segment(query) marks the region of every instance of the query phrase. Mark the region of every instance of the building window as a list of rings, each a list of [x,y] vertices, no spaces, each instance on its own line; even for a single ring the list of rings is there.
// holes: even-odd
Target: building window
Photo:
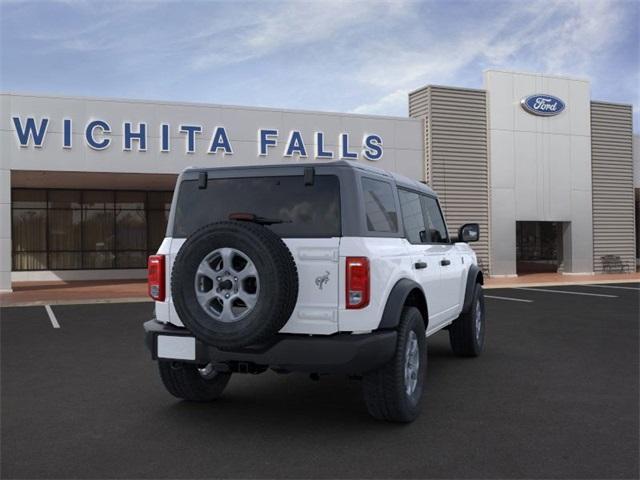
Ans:
[[[82,243],[82,225],[81,192],[70,190],[53,190],[48,192],[48,266],[50,270],[69,269],[82,269],[81,259]]]
[[[47,268],[47,211],[46,192],[34,190],[19,190],[13,192],[12,230],[13,262],[14,270],[42,270]]]
[[[14,271],[38,270],[106,269],[146,268],[146,257],[156,251],[164,237],[172,196],[170,191],[150,192],[136,191],[88,190],[58,190],[12,189],[12,254]]]

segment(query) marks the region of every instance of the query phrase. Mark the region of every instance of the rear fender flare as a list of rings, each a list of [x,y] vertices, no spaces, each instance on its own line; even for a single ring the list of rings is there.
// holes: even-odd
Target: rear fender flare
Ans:
[[[407,279],[401,279],[393,287],[388,297],[378,329],[392,329],[397,327],[403,308],[408,305],[417,307],[422,314],[426,329],[428,325],[428,309],[425,295],[421,286],[414,281]]]

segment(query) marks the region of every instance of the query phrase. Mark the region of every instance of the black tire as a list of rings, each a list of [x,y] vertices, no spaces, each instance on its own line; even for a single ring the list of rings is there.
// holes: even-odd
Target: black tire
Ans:
[[[450,325],[449,332],[450,343],[453,351],[457,356],[474,357],[480,355],[484,349],[485,329],[485,313],[484,296],[482,287],[479,283],[475,283],[471,305],[468,312],[463,313]],[[480,314],[479,325],[478,329],[476,322],[476,315]]]
[[[180,250],[173,265],[171,280],[171,289],[173,301],[178,315],[187,328],[199,339],[208,344],[225,349],[231,349],[266,343],[268,339],[282,328],[292,314],[298,295],[298,277],[296,265],[291,253],[283,241],[271,231],[264,227],[253,223],[233,221],[224,221],[208,225],[198,230],[189,237]],[[210,253],[218,248],[234,248],[244,253],[252,260],[260,279],[260,284],[256,302],[252,309],[245,317],[233,322],[223,322],[211,317],[197,301],[195,287],[196,272],[201,261]]]
[[[416,307],[405,307],[402,311],[398,331],[398,337],[395,355],[390,362],[378,370],[363,375],[363,393],[368,412],[376,419],[398,422],[412,422],[420,413],[425,381],[427,362],[427,348],[424,321],[421,313]],[[405,365],[407,350],[407,343],[412,331],[417,336],[419,365],[416,385],[411,395],[407,393],[405,377]]]
[[[197,365],[183,362],[165,361],[158,361],[159,370],[162,381],[167,391],[176,397],[190,401],[203,402],[213,401],[220,397],[224,390],[231,376],[232,373],[210,372],[206,375],[199,373]]]

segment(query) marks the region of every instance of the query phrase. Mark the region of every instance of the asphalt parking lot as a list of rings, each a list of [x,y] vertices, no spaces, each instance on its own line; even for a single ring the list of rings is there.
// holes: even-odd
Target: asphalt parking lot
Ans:
[[[130,303],[52,306],[50,316],[44,307],[18,307],[1,309],[1,469],[3,478],[200,478],[205,477],[428,478],[638,478],[640,283],[603,286],[571,286],[524,289],[487,290],[487,343],[484,355],[476,359],[460,359],[451,354],[446,333],[439,333],[429,339],[428,389],[422,415],[411,425],[388,424],[370,419],[362,402],[358,380],[327,376],[316,382],[301,374],[235,375],[221,400],[211,404],[191,404],[174,399],[162,387],[155,366],[143,344],[142,322],[152,317],[152,303]]]

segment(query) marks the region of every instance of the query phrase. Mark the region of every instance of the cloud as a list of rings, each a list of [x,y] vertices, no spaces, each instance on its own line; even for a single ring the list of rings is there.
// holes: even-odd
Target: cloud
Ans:
[[[74,93],[173,99],[380,114],[406,115],[408,92],[429,83],[481,88],[483,69],[493,68],[572,75],[591,78],[595,99],[639,102],[638,31],[640,2],[634,1],[579,0],[535,1],[357,1],[202,1],[179,2],[61,0],[56,2],[15,2],[3,0],[1,21],[3,44],[12,46],[2,49],[3,87]]]
[[[626,12],[606,1],[544,1],[527,4],[518,2],[507,4],[497,17],[493,11],[486,12],[485,17],[464,22],[459,31],[450,31],[448,37],[436,41],[425,32],[419,42],[409,45],[398,41],[387,42],[381,47],[386,60],[384,69],[375,68],[375,61],[364,61],[356,76],[358,82],[379,98],[375,101],[363,103],[351,110],[361,113],[376,113],[397,112],[406,110],[407,99],[404,93],[426,84],[460,84],[462,72],[471,67],[475,68],[480,79],[479,69],[496,68],[588,76],[594,76],[594,70],[609,47],[627,33],[619,27]],[[462,86],[469,86],[469,81],[463,79]]]
[[[292,56],[297,47],[304,45],[319,44],[323,41],[335,40],[336,36],[349,32],[352,27],[385,18],[394,18],[403,17],[410,3],[399,0],[394,2],[352,1],[327,0],[316,2],[305,2],[297,1],[266,3],[272,7],[261,13],[250,12],[242,14],[243,20],[235,31],[231,32],[227,29],[224,37],[218,29],[197,36],[203,40],[215,40],[216,51],[195,56],[191,62],[195,70],[203,70],[258,59],[283,49],[291,50]]]
[[[25,29],[20,35],[27,39],[38,42],[43,46],[42,52],[62,51],[69,52],[89,52],[126,51],[137,50],[146,47],[146,43],[136,42],[143,35],[137,23],[158,6],[151,1],[111,2],[105,5],[87,0],[56,0],[46,5],[53,10],[48,14],[59,20],[45,24],[34,30]]]
[[[513,53],[522,52],[525,48],[529,51],[526,56],[533,63],[538,65],[545,71],[559,73],[576,73],[589,71],[604,49],[617,39],[618,35],[624,34],[618,27],[621,22],[624,11],[607,1],[592,1],[552,2],[544,18],[545,24],[551,24],[547,29],[527,31],[520,38],[516,37],[519,42]],[[553,17],[560,17],[562,20],[553,25],[552,21]],[[511,56],[505,56],[500,63],[512,60]],[[534,52],[542,53],[537,59]]]
[[[384,96],[378,100],[371,103],[364,104],[352,109],[350,113],[387,115],[406,116],[407,114],[407,100],[409,91],[405,89],[398,89]]]

